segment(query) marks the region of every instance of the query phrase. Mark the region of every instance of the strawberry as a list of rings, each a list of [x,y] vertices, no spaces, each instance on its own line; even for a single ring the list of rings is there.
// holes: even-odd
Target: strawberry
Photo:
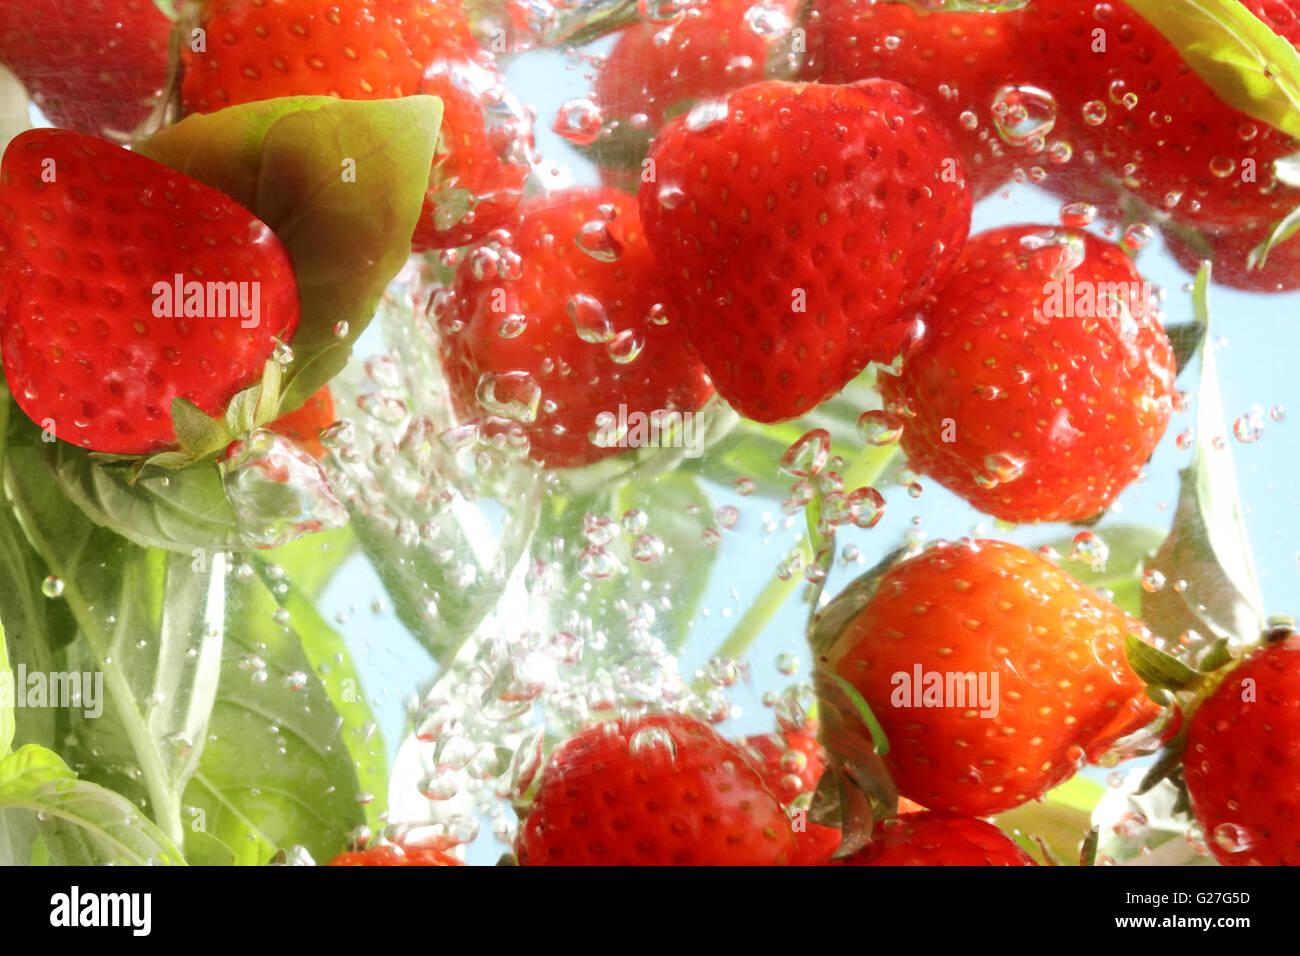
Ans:
[[[347,99],[376,100],[426,93],[443,98],[443,131],[431,171],[429,188],[412,243],[417,252],[474,241],[506,223],[522,195],[529,168],[531,132],[528,116],[506,90],[491,56],[477,47],[459,4],[444,0],[204,0],[200,19],[209,39],[204,51],[184,50],[183,104],[187,111],[205,113],[248,102],[292,95],[331,95]]]
[[[1034,860],[1003,832],[991,824],[971,818],[927,811],[902,815],[883,822],[877,830],[870,846],[837,864],[847,866],[1035,866]]]
[[[1173,230],[1165,230],[1166,243],[1174,257],[1192,275],[1198,271],[1203,258],[1213,262],[1212,279],[1214,283],[1245,291],[1271,293],[1291,291],[1300,287],[1300,240],[1293,237],[1273,246],[1261,267],[1249,268],[1248,261],[1249,254],[1272,233],[1272,226],[1233,230],[1201,237],[1181,235]]]
[[[320,433],[335,421],[335,409],[331,391],[328,385],[322,387],[299,408],[289,412],[269,424],[267,428],[289,439],[317,460],[324,458],[325,450],[320,441]]]
[[[1119,247],[1082,230],[1012,225],[976,235],[966,245],[954,276],[938,296],[923,337],[907,356],[899,377],[881,376],[882,395],[906,418],[902,442],[911,465],[989,514],[1012,522],[1085,520],[1103,510],[1135,478],[1164,433],[1172,413],[1175,367],[1173,352],[1139,273]]]
[[[891,81],[873,80],[847,86],[766,82],[745,87],[728,97],[723,115],[711,108],[674,119],[657,136],[651,153],[654,175],[640,190],[642,221],[686,330],[719,391],[742,415],[766,423],[799,417],[835,394],[872,359],[891,360],[897,343],[896,327],[951,269],[969,230],[970,198],[950,136],[914,93]]]
[[[1000,135],[992,111],[996,103],[1011,107],[1028,98],[1015,91],[1021,65],[1016,34],[1023,12],[924,11],[902,2],[874,2],[870,0],[819,0],[807,17],[808,49],[800,77],[826,83],[848,83],[873,77],[892,79],[925,96],[935,114],[947,125],[962,156],[976,198],[987,194],[1012,177],[1016,168],[1049,162],[1040,152],[1063,131],[1050,127],[1042,129],[1042,141],[1036,144],[1010,121],[1001,122],[1006,134]]]
[[[172,24],[151,0],[23,0],[0,4],[0,60],[13,71],[51,122],[58,126],[111,138],[124,139],[148,117],[166,84],[168,68],[168,39]]]
[[[140,455],[172,446],[176,441],[170,413],[173,399],[182,396],[211,416],[222,415],[234,394],[258,381],[278,339],[288,342],[298,326],[299,308],[296,283],[288,253],[270,228],[226,196],[156,162],[83,134],[41,128],[18,135],[8,146],[0,170],[0,260],[6,263],[0,282],[0,343],[7,382],[19,406],[37,423],[52,419],[59,437],[88,449]]]
[[[757,5],[750,0],[712,0],[687,6],[675,24],[646,19],[622,31],[595,81],[594,100],[612,135],[593,144],[594,152],[610,168],[633,167],[638,175],[649,138],[670,118],[685,112],[698,101],[717,97],[763,78],[782,67],[778,61],[800,0],[769,0],[761,5],[761,18],[748,15]],[[562,121],[556,129],[565,135]]]
[[[1300,192],[1281,186],[1274,175],[1273,162],[1298,148],[1290,137],[1224,103],[1210,87],[1184,63],[1176,48],[1140,15],[1123,3],[1090,4],[1067,0],[1035,0],[1025,11],[1021,39],[1027,77],[1048,87],[1055,96],[1061,114],[1074,124],[1079,146],[1095,151],[1111,174],[1151,206],[1167,211],[1177,221],[1202,228],[1243,227],[1273,221],[1300,202]],[[1250,7],[1292,41],[1300,39],[1291,2],[1256,2]]]
[[[1035,553],[1003,541],[942,542],[886,571],[865,604],[820,654],[822,665],[853,685],[869,705],[891,745],[885,760],[900,793],[934,810],[976,816],[998,813],[1037,797],[1072,776],[1085,759],[1094,759],[1120,738],[1150,722],[1158,711],[1124,657],[1126,636],[1150,637],[1144,626]]]
[[[795,835],[780,803],[766,788],[742,750],[702,723],[680,714],[655,714],[592,726],[560,744],[542,774],[539,788],[518,836],[516,850],[521,865],[774,865],[790,863],[795,856]]]
[[[329,862],[327,866],[463,866],[461,861],[438,849],[416,845],[406,846],[396,843],[385,843],[364,849],[347,852],[339,855]]]
[[[803,794],[815,791],[825,765],[825,756],[813,732],[794,731],[783,734],[764,734],[747,737],[742,743],[744,750],[760,773],[766,787],[788,804]]]
[[[1296,804],[1300,788],[1300,635],[1261,647],[1233,668],[1189,720],[1182,768],[1193,812],[1217,861],[1225,865],[1300,865],[1300,813]]]
[[[432,306],[442,333],[441,356],[456,410],[462,418],[509,418],[529,438],[532,457],[550,467],[577,467],[620,452],[614,443],[595,444],[593,438],[625,407],[627,422],[660,411],[695,413],[711,395],[711,386],[683,340],[680,320],[662,305],[657,270],[630,197],[612,190],[579,189],[535,201],[522,208],[522,220],[506,241],[482,247],[466,257],[458,269],[452,294],[441,293]],[[626,444],[646,443],[630,432]]]

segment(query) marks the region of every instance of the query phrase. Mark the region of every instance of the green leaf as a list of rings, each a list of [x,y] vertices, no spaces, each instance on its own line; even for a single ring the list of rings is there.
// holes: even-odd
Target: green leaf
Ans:
[[[1131,668],[1146,684],[1174,691],[1181,690],[1195,683],[1199,678],[1199,674],[1170,655],[1144,642],[1135,635],[1126,635],[1125,650]]]
[[[409,245],[422,205],[441,122],[442,104],[436,97],[413,96],[395,100],[349,101],[326,97],[292,97],[242,105],[206,115],[193,115],[136,145],[136,150],[230,195],[269,225],[284,243],[292,259],[301,301],[301,322],[292,342],[295,358],[289,370],[282,408],[296,409],[345,365],[353,344],[371,320],[383,290],[409,257]],[[349,333],[340,339],[333,330],[344,322]]]
[[[1141,615],[1141,572],[1168,535],[1164,530],[1153,526],[1139,525],[1117,525],[1098,530],[1098,537],[1104,541],[1108,551],[1104,567],[1099,570],[1086,561],[1070,561],[1062,564],[1063,569],[1078,581],[1095,590],[1111,592],[1111,602],[1134,617]],[[1063,555],[1069,555],[1074,547],[1071,536],[1048,542],[1046,546]]]
[[[28,745],[0,760],[0,864],[31,863],[37,833],[52,865],[154,864],[158,863],[184,864],[184,859],[164,834],[133,805],[118,794],[78,778],[56,753],[36,745]],[[20,831],[31,838],[25,847],[15,838]]]
[[[196,573],[189,556],[142,548],[88,521],[43,477],[34,449],[11,446],[5,460],[5,487],[28,537],[52,573],[63,581],[62,598],[74,616],[81,639],[65,650],[64,670],[92,677],[96,701],[85,690],[81,707],[68,708],[69,734],[85,752],[104,755],[96,764],[136,767],[156,821],[175,843],[181,843],[180,797],[203,752],[208,718],[215,698],[221,656],[225,575]]]
[[[309,580],[300,588],[291,571],[278,579],[272,577],[269,563],[259,558],[257,564],[262,579],[272,590],[280,607],[289,613],[289,625],[298,636],[303,651],[342,723],[339,734],[352,760],[356,772],[358,792],[370,793],[373,798],[363,804],[367,823],[374,829],[381,828],[386,807],[388,777],[384,744],[344,639],[320,616],[313,599]],[[283,573],[288,562],[306,565],[306,560],[294,560],[296,554],[319,554],[317,543],[312,537],[288,544],[276,553],[276,564]],[[346,549],[335,548],[346,556]]]
[[[1039,839],[1052,855],[1060,861],[1079,861],[1080,847],[1091,826],[1090,814],[1105,789],[1088,778],[1076,776],[1047,793],[1041,801],[1033,801],[994,817],[994,824],[1010,835],[1029,853],[1040,850]]]
[[[229,444],[232,436],[225,423],[212,418],[186,399],[178,397],[172,401],[171,413],[174,430],[181,448],[189,458],[199,459],[215,453]]]
[[[1189,630],[1197,632],[1207,645],[1220,638],[1227,638],[1237,646],[1257,638],[1264,624],[1263,603],[1245,527],[1219,389],[1213,348],[1208,345],[1210,323],[1208,306],[1209,268],[1203,268],[1197,277],[1193,293],[1196,319],[1202,331],[1201,356],[1201,379],[1196,395],[1195,443],[1191,465],[1181,472],[1179,497],[1172,530],[1149,566],[1162,574],[1167,583],[1156,592],[1142,594],[1143,620],[1157,633],[1170,640]]]
[[[1300,136],[1300,56],[1287,40],[1277,35],[1238,0],[1124,0],[1176,46],[1184,61],[1229,105],[1292,136]]]
[[[1299,205],[1274,225],[1268,236],[1252,249],[1247,256],[1247,269],[1261,269],[1266,263],[1268,256],[1274,248],[1291,239],[1300,228],[1300,207]],[[1288,178],[1287,185],[1300,186],[1300,180],[1291,183]],[[1294,174],[1287,172],[1288,177]],[[1281,173],[1278,178],[1283,178]]]
[[[4,634],[3,622],[0,622],[0,757],[7,756],[11,751],[16,729],[14,717],[15,690],[14,675],[9,662]]]
[[[827,678],[837,684],[853,708],[858,717],[867,728],[873,741],[875,753],[880,756],[887,755],[890,749],[888,739],[866,700],[852,684],[837,674],[827,671]]]

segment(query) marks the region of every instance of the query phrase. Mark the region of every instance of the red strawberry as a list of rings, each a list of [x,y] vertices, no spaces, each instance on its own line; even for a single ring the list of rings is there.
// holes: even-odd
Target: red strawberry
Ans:
[[[1136,476],[1165,431],[1172,412],[1175,369],[1174,355],[1139,273],[1119,247],[1082,230],[1013,225],[979,234],[969,240],[953,277],[938,297],[925,334],[906,359],[900,377],[881,377],[882,395],[906,417],[902,442],[911,465],[987,513],[1012,522],[1085,520],[1107,507]]]
[[[525,112],[507,92],[491,58],[474,42],[459,4],[443,0],[205,0],[201,22],[209,40],[205,51],[185,50],[184,104],[187,111],[204,113],[247,102],[291,95],[331,95],[346,99],[377,100],[426,93],[444,98],[444,118],[440,146],[431,171],[430,186],[412,244],[418,250],[453,246],[477,239],[505,224],[522,195],[529,168],[531,129]]]
[[[289,439],[318,460],[324,457],[325,450],[320,441],[320,432],[336,421],[332,393],[327,385],[322,387],[299,408],[283,415],[267,426],[271,430]]]
[[[841,831],[836,828],[813,823],[807,823],[805,832],[796,832],[798,843],[793,865],[800,866],[820,866],[829,865],[831,857],[840,846],[842,839]]]
[[[1269,252],[1262,266],[1253,269],[1248,266],[1248,258],[1252,251],[1272,233],[1272,225],[1212,234],[1200,239],[1181,235],[1173,230],[1166,230],[1165,235],[1170,251],[1181,265],[1192,274],[1197,273],[1204,258],[1213,262],[1212,279],[1214,283],[1246,291],[1270,293],[1291,291],[1300,287],[1300,239],[1293,237],[1274,246]]]
[[[747,737],[741,745],[762,776],[764,784],[787,804],[803,794],[814,792],[825,766],[825,756],[813,732],[792,732],[784,734],[766,734]]]
[[[657,137],[652,150],[654,180],[641,186],[640,203],[645,229],[688,333],[720,393],[744,416],[767,423],[798,417],[835,394],[872,359],[892,360],[898,323],[912,320],[911,311],[949,273],[969,230],[970,198],[951,139],[914,93],[890,81],[873,80],[849,86],[770,82],[751,85],[728,97],[725,116],[695,112],[670,122]]]
[[[977,199],[1011,178],[1015,168],[1050,164],[1043,150],[1065,132],[1051,125],[999,118],[1007,137],[999,135],[993,112],[994,104],[1036,106],[1041,99],[1014,92],[1021,68],[1017,32],[1023,12],[924,11],[902,2],[874,2],[870,0],[819,0],[807,17],[808,49],[801,77],[827,83],[847,83],[874,77],[889,78],[922,94],[953,135]],[[1036,143],[1023,132],[1030,127],[1040,129],[1042,142]],[[1051,115],[1038,110],[1039,119]]]
[[[1242,227],[1274,220],[1300,202],[1300,193],[1278,185],[1272,163],[1298,148],[1290,137],[1222,102],[1210,87],[1185,64],[1174,46],[1134,10],[1122,3],[1091,4],[1068,0],[1035,0],[1025,12],[1022,45],[1028,75],[1053,91],[1062,114],[1074,122],[1080,145],[1098,152],[1104,165],[1133,192],[1158,209],[1167,209],[1174,220],[1203,227]],[[1300,38],[1293,14],[1294,3],[1274,2],[1251,5],[1293,40]]]
[[[591,189],[561,193],[524,206],[522,221],[506,243],[483,247],[467,256],[458,269],[453,294],[442,293],[433,306],[442,334],[441,355],[457,411],[463,418],[508,417],[529,437],[532,457],[551,467],[576,467],[619,452],[619,446],[593,444],[593,435],[625,406],[629,422],[657,411],[696,412],[711,395],[711,386],[683,340],[680,321],[661,305],[658,274],[631,198],[611,190]],[[627,444],[638,444],[637,436],[629,434]]]
[[[903,815],[883,822],[874,835],[872,845],[838,864],[848,866],[1035,866],[1033,859],[1002,831],[990,824],[976,819],[926,811]]]
[[[395,843],[386,843],[360,850],[343,853],[329,862],[327,866],[463,866],[461,861],[440,850],[416,845],[406,846]]]
[[[0,60],[11,69],[54,125],[122,140],[147,118],[166,84],[168,65],[168,39],[172,24],[151,0],[17,0],[0,4]]]
[[[1192,807],[1215,859],[1225,865],[1300,865],[1300,637],[1294,636],[1259,649],[1231,670],[1211,696],[1202,703],[1189,722],[1182,767]]]
[[[676,714],[658,714],[590,727],[561,744],[542,773],[540,786],[516,843],[521,865],[775,865],[791,863],[795,854],[795,835],[779,801],[767,789],[741,750],[695,719]]]
[[[595,83],[596,100],[605,119],[615,119],[627,128],[623,133],[657,130],[666,120],[687,110],[696,102],[718,96],[766,77],[769,58],[775,57],[797,11],[799,0],[777,0],[761,4],[763,16],[757,20],[747,14],[757,5],[750,0],[713,0],[687,7],[679,21],[672,25],[646,20],[622,31]]]
[[[183,396],[211,416],[222,415],[234,394],[258,381],[277,340],[288,342],[299,324],[298,294],[289,255],[271,229],[225,195],[151,160],[83,134],[46,129],[23,132],[8,145],[0,172],[0,260],[7,264],[0,282],[0,343],[7,382],[19,406],[36,422],[53,419],[59,438],[99,451],[143,455],[175,444],[171,413],[172,399]],[[206,282],[202,303],[184,285]],[[177,275],[183,278],[183,301],[174,296]],[[246,320],[235,304],[257,307]]]
[[[1085,759],[1096,758],[1118,739],[1150,722],[1158,710],[1125,660],[1124,643],[1128,634],[1147,635],[1144,626],[1033,552],[1001,541],[965,541],[956,544],[943,542],[885,572],[871,597],[823,654],[822,664],[852,684],[871,707],[891,746],[885,761],[901,793],[934,810],[977,816],[1000,812],[1037,797],[1072,776]]]

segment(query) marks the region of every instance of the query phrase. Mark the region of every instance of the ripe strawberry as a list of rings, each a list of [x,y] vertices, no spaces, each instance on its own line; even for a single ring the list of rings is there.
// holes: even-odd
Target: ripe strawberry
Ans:
[[[965,541],[956,544],[943,542],[885,572],[870,599],[822,654],[823,665],[852,684],[868,703],[891,745],[885,760],[901,793],[934,810],[976,816],[1000,812],[1035,798],[1072,776],[1084,760],[1095,758],[1118,739],[1150,722],[1158,710],[1129,666],[1123,650],[1127,634],[1146,635],[1144,625],[1102,599],[1036,553],[999,541]]]
[[[521,865],[778,865],[791,863],[795,854],[795,835],[779,801],[764,786],[742,750],[696,720],[679,714],[658,714],[590,727],[561,744],[543,772],[539,788],[515,846]]]
[[[211,416],[221,415],[236,392],[258,381],[278,339],[287,342],[298,327],[298,292],[289,256],[271,229],[225,195],[151,160],[83,134],[41,128],[18,135],[9,145],[0,168],[0,260],[6,263],[0,282],[0,343],[7,382],[19,406],[36,422],[53,419],[59,438],[99,451],[129,454],[151,453],[175,444],[170,404],[183,396]],[[209,309],[213,286],[203,301],[171,302],[176,276],[186,283],[219,281],[258,308],[247,320],[224,298],[220,310]]]
[[[781,734],[764,734],[747,737],[742,743],[743,748],[762,777],[764,784],[787,804],[803,794],[814,792],[825,766],[825,756],[814,733],[798,731]]]
[[[387,843],[360,850],[347,852],[339,855],[329,862],[327,866],[463,866],[461,861],[440,850],[416,845],[406,846],[395,843]]]
[[[528,172],[531,131],[527,115],[505,89],[491,56],[476,46],[459,4],[444,0],[204,0],[201,23],[209,38],[205,51],[184,50],[183,101],[186,111],[204,113],[243,103],[291,95],[331,95],[346,99],[377,100],[426,93],[443,98],[444,124],[413,246],[418,251],[457,245],[480,238],[505,223],[521,197]]]
[[[687,111],[696,102],[718,96],[767,77],[769,60],[777,57],[799,6],[799,0],[776,0],[762,4],[762,18],[756,19],[747,15],[756,5],[750,0],[711,0],[686,7],[680,20],[672,25],[646,20],[622,31],[595,83],[596,101],[605,120],[618,120],[621,139],[643,131],[645,137],[653,134],[667,119]]]
[[[1199,269],[1202,260],[1208,258],[1213,264],[1212,279],[1214,283],[1245,291],[1271,293],[1291,291],[1300,287],[1300,239],[1293,237],[1273,247],[1262,265],[1253,269],[1248,267],[1248,258],[1251,252],[1272,233],[1272,226],[1229,231],[1208,235],[1198,243],[1172,230],[1164,231],[1168,246],[1175,259],[1190,273],[1195,274]]]
[[[1035,866],[1033,859],[997,827],[976,819],[926,811],[903,815],[883,822],[874,835],[872,845],[838,864],[848,866]]]
[[[0,60],[16,75],[51,122],[60,127],[122,140],[146,119],[166,84],[168,65],[168,39],[172,24],[151,0],[24,0],[0,4]]]
[[[711,386],[683,339],[680,320],[661,305],[658,274],[631,198],[608,189],[582,189],[557,194],[524,206],[522,220],[506,242],[482,247],[466,257],[458,269],[453,293],[441,293],[431,305],[442,333],[441,358],[460,417],[509,419],[529,437],[531,456],[550,467],[577,467],[620,452],[620,447],[594,445],[592,436],[625,405],[628,421],[660,411],[696,412],[712,394]]]
[[[1189,722],[1183,769],[1192,808],[1215,858],[1224,865],[1300,865],[1300,815],[1297,811],[1297,796],[1300,792],[1300,637],[1294,636],[1260,648],[1233,669],[1209,698],[1202,703]]]
[[[320,441],[320,433],[336,421],[334,404],[331,391],[328,385],[322,387],[299,408],[283,415],[267,426],[271,430],[289,439],[317,460],[324,458],[325,450]]]
[[[951,138],[914,93],[890,81],[873,80],[849,86],[765,82],[746,87],[728,97],[725,116],[691,114],[671,121],[656,138],[651,154],[656,177],[640,190],[642,221],[688,333],[720,393],[744,416],[767,423],[799,417],[836,393],[872,359],[892,360],[898,323],[912,320],[911,311],[949,273],[969,230],[970,198]]]
[[[892,79],[925,96],[936,116],[946,124],[960,152],[976,199],[987,194],[1011,178],[1016,168],[1048,164],[1040,150],[1063,134],[1061,129],[1036,123],[1044,137],[1030,152],[1031,137],[1017,134],[1024,125],[1001,119],[1006,135],[1000,137],[992,110],[997,103],[1011,109],[1027,97],[1014,92],[1021,67],[1017,34],[1023,11],[995,12],[924,11],[902,2],[874,2],[870,0],[819,0],[807,17],[808,49],[800,77],[826,83],[848,83],[873,77]]]
[[[1136,476],[1165,431],[1173,409],[1174,355],[1140,275],[1119,247],[1082,230],[1013,225],[979,234],[967,243],[954,276],[938,295],[925,335],[906,358],[900,377],[881,377],[882,395],[906,417],[902,443],[911,465],[987,513],[1009,521],[1068,521],[1089,518],[1108,506]]]
[[[1066,0],[1035,0],[1025,11],[1021,41],[1028,74],[1054,93],[1060,113],[1074,122],[1078,145],[1097,152],[1105,166],[1143,200],[1170,213],[1174,220],[1203,228],[1244,227],[1275,220],[1300,202],[1300,192],[1279,185],[1272,163],[1298,148],[1290,137],[1224,103],[1211,88],[1185,64],[1174,46],[1134,10],[1122,3],[1092,4]],[[1256,2],[1249,5],[1294,43],[1300,36],[1294,17],[1294,2]]]

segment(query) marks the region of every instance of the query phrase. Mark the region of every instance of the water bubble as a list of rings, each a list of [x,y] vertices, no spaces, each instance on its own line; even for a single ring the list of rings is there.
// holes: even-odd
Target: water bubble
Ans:
[[[640,508],[631,508],[624,512],[620,524],[625,533],[636,535],[642,533],[648,525],[648,514]]]
[[[1285,408],[1281,405],[1275,405],[1270,408],[1269,414],[1271,419],[1276,422],[1280,422],[1284,420],[1285,416]]]
[[[645,339],[639,332],[630,329],[617,333],[607,346],[607,352],[611,360],[617,364],[624,365],[631,364],[638,358],[645,346]]]
[[[1082,108],[1082,115],[1085,123],[1091,126],[1098,126],[1104,123],[1107,118],[1107,108],[1104,102],[1097,100],[1092,100],[1085,103]]]
[[[891,412],[882,410],[869,410],[859,417],[857,423],[858,434],[868,444],[879,447],[887,446],[898,441],[904,429],[904,422],[899,416]]]
[[[357,404],[360,409],[376,421],[386,424],[397,424],[403,421],[409,413],[406,404],[399,399],[372,392],[360,395],[357,399]]]
[[[1194,443],[1194,430],[1189,428],[1181,432],[1176,436],[1175,441],[1176,446],[1182,450],[1190,449]]]
[[[1235,854],[1249,850],[1253,847],[1255,840],[1254,835],[1246,827],[1233,823],[1221,823],[1213,829],[1213,837],[1215,844],[1227,852]]]
[[[480,377],[476,391],[477,401],[489,412],[500,417],[523,423],[530,423],[536,421],[541,395],[541,388],[529,373],[524,371],[486,372]]]
[[[1166,582],[1165,576],[1159,571],[1155,569],[1149,569],[1143,573],[1141,581],[1143,589],[1149,593],[1154,593],[1160,591],[1164,586]]]
[[[632,555],[635,560],[644,563],[653,563],[659,560],[665,553],[665,547],[663,541],[653,534],[643,534],[637,539],[632,548]]]
[[[789,16],[777,0],[762,0],[749,8],[744,15],[744,25],[752,33],[761,37],[772,37],[779,36],[789,31],[792,24]]]
[[[348,512],[335,495],[320,464],[307,453],[282,437],[264,429],[257,429],[245,440],[233,442],[218,461],[226,496],[232,506],[242,537],[251,545],[261,548],[279,547],[308,533],[346,526]]]
[[[306,673],[302,671],[293,671],[284,676],[283,685],[286,689],[295,690],[300,690],[304,688],[308,682],[308,678]]]
[[[1001,88],[995,93],[992,107],[993,125],[1000,138],[1013,147],[1025,147],[1042,141],[1055,125],[1057,116],[1057,103],[1051,93],[1038,87],[1026,85],[1009,85]]]
[[[670,26],[680,22],[684,17],[691,0],[638,0],[637,5],[638,13],[645,22],[653,26]]]
[[[1263,421],[1260,412],[1252,411],[1246,414],[1239,416],[1234,420],[1232,428],[1234,436],[1237,440],[1243,443],[1252,443],[1258,441],[1263,435]]]
[[[497,327],[497,335],[505,339],[518,338],[527,328],[527,317],[517,313],[506,314]]]
[[[1066,164],[1073,158],[1073,146],[1068,142],[1059,140],[1052,143],[1048,150],[1049,159],[1054,163],[1059,164]]]
[[[1150,226],[1144,223],[1133,223],[1126,228],[1121,236],[1120,245],[1128,251],[1136,253],[1146,246],[1154,236],[1154,231]]]
[[[568,298],[567,311],[573,322],[579,338],[586,342],[595,344],[612,342],[615,337],[615,331],[602,303],[594,297],[584,293],[578,293]]]
[[[426,776],[419,782],[418,787],[421,794],[428,799],[434,801],[444,801],[457,795],[461,789],[462,776],[459,772],[446,768],[438,768]]]
[[[575,244],[584,254],[597,261],[609,263],[617,261],[623,255],[623,246],[611,232],[609,221],[596,220],[582,224],[575,235]]]
[[[664,181],[660,185],[657,195],[658,202],[665,209],[671,211],[679,207],[686,197],[685,191],[679,183]]]
[[[1089,531],[1081,531],[1075,535],[1072,541],[1073,549],[1070,555],[1070,560],[1085,562],[1095,571],[1104,571],[1109,552],[1109,548],[1103,540],[1094,533]]]
[[[779,672],[787,676],[793,676],[798,672],[800,665],[800,660],[797,655],[789,652],[785,652],[777,656],[776,662],[776,666]]]
[[[589,580],[603,581],[610,578],[622,568],[619,562],[609,551],[602,547],[594,546],[589,546],[584,548],[579,552],[577,562],[577,571],[580,576]]]
[[[57,576],[53,575],[49,575],[42,581],[41,590],[44,596],[51,599],[55,599],[61,597],[65,589],[65,582]]]
[[[1082,228],[1092,223],[1096,218],[1098,211],[1097,206],[1084,202],[1072,202],[1064,205],[1060,208],[1060,220],[1064,226],[1075,228]]]
[[[731,529],[735,527],[739,519],[739,511],[735,506],[729,505],[725,505],[718,508],[715,513],[715,519],[720,526],[726,529]]]
[[[736,479],[734,486],[738,495],[745,496],[752,495],[756,487],[755,481],[752,478],[743,477]]]
[[[809,477],[817,475],[825,465],[830,456],[831,440],[829,433],[824,429],[814,429],[807,432],[788,447],[781,457],[780,464],[782,472],[799,477]]]
[[[632,734],[628,744],[629,753],[644,759],[669,762],[675,761],[677,754],[677,747],[675,739],[665,728],[656,726],[647,726],[639,729]]]
[[[294,352],[291,346],[287,343],[276,340],[272,355],[274,361],[283,366],[291,364],[294,359]]]
[[[736,684],[740,676],[740,668],[735,660],[720,657],[710,659],[705,666],[705,678],[716,686],[725,687],[730,687]]]
[[[566,101],[559,107],[553,127],[554,132],[570,142],[582,146],[589,145],[596,140],[602,130],[604,121],[599,106],[590,97],[578,97]]]
[[[886,502],[882,494],[874,488],[868,487],[863,487],[856,490],[849,495],[850,505],[854,515],[853,521],[858,528],[867,529],[875,527],[884,515],[886,508]]]
[[[333,328],[333,333],[336,338],[345,339],[350,335],[350,328],[349,323],[345,320],[341,320],[336,322]]]

